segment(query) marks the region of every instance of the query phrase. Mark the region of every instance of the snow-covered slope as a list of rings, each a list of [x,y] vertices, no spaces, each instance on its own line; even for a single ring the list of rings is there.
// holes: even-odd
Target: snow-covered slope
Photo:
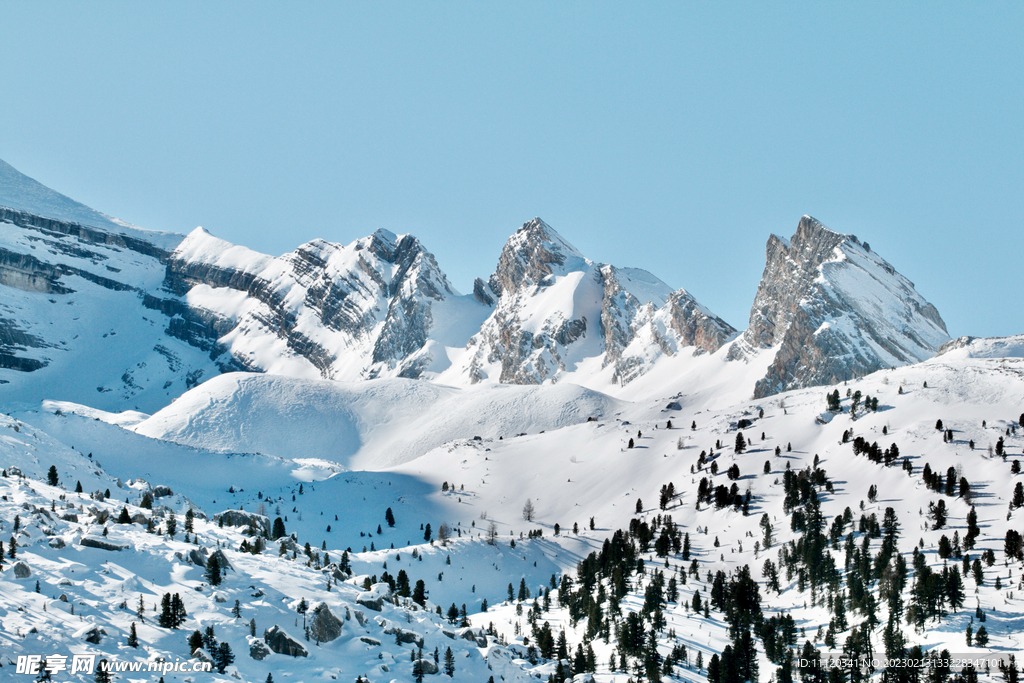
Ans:
[[[171,250],[183,239],[180,234],[145,230],[106,215],[80,203],[43,185],[37,181],[21,173],[0,159],[0,206],[33,215],[85,227],[99,228],[104,233],[147,242],[167,251]]]
[[[742,357],[745,349],[779,349],[767,375],[756,384],[755,395],[764,397],[787,389],[826,384],[864,375],[879,369],[914,363],[931,357],[949,337],[938,311],[915,291],[913,284],[856,237],[833,232],[808,215],[803,217],[790,241],[773,235],[768,241],[766,267],[751,310],[750,323],[734,350],[734,357]]]
[[[347,383],[235,372],[217,377],[184,394],[171,405],[133,427],[139,434],[211,450],[268,454],[293,459],[316,458],[352,469],[377,469],[407,462],[448,441],[555,429],[611,414],[620,408],[618,400],[575,385],[536,387],[496,386],[460,389],[400,378]]]

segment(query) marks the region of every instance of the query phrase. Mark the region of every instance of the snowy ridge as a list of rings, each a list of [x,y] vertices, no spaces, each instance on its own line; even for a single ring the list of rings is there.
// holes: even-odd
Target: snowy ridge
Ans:
[[[0,205],[35,215],[96,228],[118,235],[123,235],[151,243],[167,251],[172,250],[182,239],[182,235],[142,229],[101,213],[47,187],[18,171],[0,159]]]

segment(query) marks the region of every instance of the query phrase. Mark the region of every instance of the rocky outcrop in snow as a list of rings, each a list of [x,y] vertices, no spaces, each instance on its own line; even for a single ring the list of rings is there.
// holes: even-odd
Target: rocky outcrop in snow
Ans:
[[[748,350],[778,348],[766,376],[756,383],[754,397],[762,397],[790,389],[835,383],[885,368],[917,362],[931,357],[949,337],[938,311],[915,291],[914,285],[856,237],[833,232],[808,215],[803,217],[790,241],[773,235],[767,243],[766,266],[751,310],[749,327],[730,351],[731,358],[742,358]]]

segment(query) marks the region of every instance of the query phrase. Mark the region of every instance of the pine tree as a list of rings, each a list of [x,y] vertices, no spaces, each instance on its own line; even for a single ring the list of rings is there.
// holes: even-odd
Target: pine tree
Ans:
[[[737,454],[742,453],[746,450],[747,445],[746,441],[742,432],[738,432],[736,437],[734,450]]]
[[[131,519],[129,513],[126,506],[124,506],[121,511],[117,520],[117,524],[131,524]]]
[[[415,603],[420,605],[421,607],[425,607],[425,603],[427,598],[427,592],[425,588],[425,584],[423,580],[419,578],[416,582],[413,592],[412,599]]]
[[[185,518],[185,531],[188,533],[194,533],[194,519],[195,515],[193,509],[189,508],[186,513]]]
[[[385,514],[385,518],[387,523],[389,527],[395,527],[396,521],[392,509],[388,507]]]
[[[166,533],[169,538],[173,539],[177,529],[177,522],[175,516],[173,512],[169,512],[166,522]]]
[[[188,640],[189,649],[189,653],[192,654],[198,649],[202,648],[204,645],[202,634],[196,629],[190,636]]]
[[[58,472],[55,465],[51,465],[48,471],[47,478],[47,483],[51,486],[57,486],[59,482]]]
[[[448,647],[445,652],[444,659],[444,671],[448,676],[453,677],[455,670],[455,657],[450,647]]]
[[[276,540],[286,535],[286,531],[284,522],[280,516],[275,518],[273,523],[272,534],[271,533],[272,540]]]
[[[83,493],[83,488],[80,481],[77,481],[75,491],[75,493]]]
[[[219,673],[224,673],[225,669],[235,661],[235,657],[228,643],[226,642],[221,642],[215,653],[211,653],[215,661],[215,664]]]
[[[109,661],[106,659],[102,659],[97,662],[95,675],[94,679],[95,683],[111,683],[112,679],[112,675],[109,671]]]
[[[129,647],[136,648],[139,646],[139,643],[136,626],[135,622],[131,622],[130,631],[126,643]]]
[[[206,576],[207,580],[211,586],[218,586],[222,581],[222,576],[220,562],[216,554],[212,554],[207,561],[206,566]]]

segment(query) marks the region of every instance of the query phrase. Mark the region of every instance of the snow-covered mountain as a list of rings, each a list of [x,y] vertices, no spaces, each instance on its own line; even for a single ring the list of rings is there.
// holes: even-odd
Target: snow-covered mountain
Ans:
[[[790,240],[772,235],[767,244],[765,269],[751,310],[749,326],[730,353],[740,359],[748,349],[777,349],[767,375],[757,382],[753,395],[761,397],[800,387],[829,384],[893,367],[931,358],[949,337],[937,309],[917,293],[913,284],[856,237],[833,232],[806,214],[800,221],[796,232]]]
[[[432,256],[413,235],[398,236],[383,230],[344,246],[316,239],[277,259],[218,239],[199,227],[181,242],[169,259],[164,287],[174,298],[165,298],[160,305],[194,322],[195,337],[222,344],[247,368],[295,376],[350,380],[393,376],[415,378],[445,369],[449,363],[446,348],[462,348],[491,308],[454,290]]]
[[[444,377],[468,376],[472,383],[491,381],[520,384],[535,384],[550,380],[581,381],[610,366],[610,383],[623,385],[647,371],[655,358],[690,348],[692,353],[715,352],[736,331],[703,307],[683,289],[673,292],[669,286],[647,271],[592,262],[538,217],[523,225],[505,244],[496,268],[486,284],[478,279],[473,290],[479,300],[495,304],[495,310],[470,342],[461,366]]]

